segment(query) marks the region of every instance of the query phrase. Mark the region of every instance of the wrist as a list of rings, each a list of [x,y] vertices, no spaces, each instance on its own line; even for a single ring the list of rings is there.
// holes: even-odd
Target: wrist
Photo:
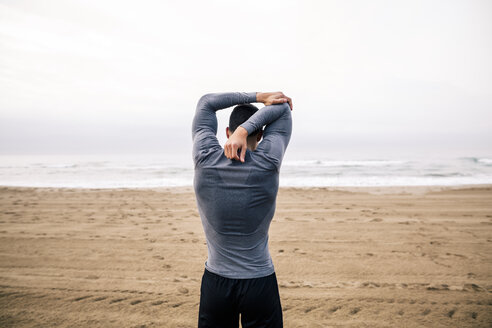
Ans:
[[[248,137],[249,133],[248,132],[244,127],[240,126],[238,126],[234,132],[234,134],[238,134],[236,135],[243,137]]]
[[[261,92],[257,92],[256,95],[256,102],[264,103],[263,95],[265,95]]]

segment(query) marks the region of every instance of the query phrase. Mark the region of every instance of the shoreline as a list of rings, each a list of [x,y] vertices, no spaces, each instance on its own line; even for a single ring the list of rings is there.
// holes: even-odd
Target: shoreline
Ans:
[[[412,185],[406,186],[321,186],[283,186],[279,187],[279,192],[282,190],[308,190],[331,191],[342,191],[356,193],[381,194],[403,194],[407,193],[414,194],[420,194],[424,193],[454,190],[456,191],[474,189],[492,189],[492,184],[485,183],[483,184],[476,184],[456,185],[452,186],[448,185],[426,185],[416,186]],[[0,185],[0,190],[12,190],[16,189],[23,190],[37,190],[41,191],[46,190],[73,191],[147,191],[172,192],[194,192],[193,186],[180,186],[158,187],[115,187],[101,188],[69,187],[48,187],[26,186],[18,186]]]

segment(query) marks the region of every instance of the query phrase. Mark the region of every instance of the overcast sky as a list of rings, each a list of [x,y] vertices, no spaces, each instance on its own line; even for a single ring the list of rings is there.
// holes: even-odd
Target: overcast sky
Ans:
[[[0,0],[0,154],[23,153],[191,152],[190,126],[197,100],[204,93],[230,91],[282,91],[294,99],[294,129],[290,149],[299,155],[303,149],[316,150],[328,154],[354,154],[358,152],[416,152],[424,149],[432,153],[446,152],[467,155],[491,155],[492,148],[492,2],[471,0],[453,1],[225,1],[44,1]],[[224,142],[228,110],[219,113],[219,139]]]

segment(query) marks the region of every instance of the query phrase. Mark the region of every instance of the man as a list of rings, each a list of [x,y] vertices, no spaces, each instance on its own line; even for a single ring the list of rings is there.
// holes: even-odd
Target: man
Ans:
[[[291,135],[292,125],[291,112],[292,100],[281,92],[265,93],[236,93],[207,94],[199,100],[192,126],[193,146],[193,157],[195,165],[194,187],[199,211],[207,241],[208,253],[201,285],[198,327],[238,327],[240,314],[242,327],[282,327],[282,312],[275,272],[268,248],[268,231],[275,209],[281,163]],[[216,138],[217,126],[216,111],[236,105],[231,115],[229,126],[226,130],[228,140],[223,149]],[[252,102],[263,102],[266,106],[258,110]]]

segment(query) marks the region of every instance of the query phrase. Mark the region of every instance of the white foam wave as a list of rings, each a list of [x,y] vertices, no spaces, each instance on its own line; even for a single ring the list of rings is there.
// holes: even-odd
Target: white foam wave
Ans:
[[[343,167],[358,166],[380,166],[399,165],[403,164],[408,163],[408,161],[400,160],[302,160],[298,161],[286,161],[282,166],[317,166],[334,167],[339,166]]]
[[[492,165],[492,159],[488,158],[482,158],[478,159],[478,162],[484,164],[488,165]]]
[[[10,186],[58,187],[81,188],[133,188],[185,186],[191,186],[193,182],[193,167],[190,157],[180,162],[169,158],[139,157],[114,158],[98,157],[33,157],[28,158],[0,157],[0,185]],[[311,159],[284,161],[281,171],[280,184],[284,186],[386,186],[492,184],[492,159],[488,157],[464,157],[453,159],[432,160],[426,159],[365,159],[361,160]]]

